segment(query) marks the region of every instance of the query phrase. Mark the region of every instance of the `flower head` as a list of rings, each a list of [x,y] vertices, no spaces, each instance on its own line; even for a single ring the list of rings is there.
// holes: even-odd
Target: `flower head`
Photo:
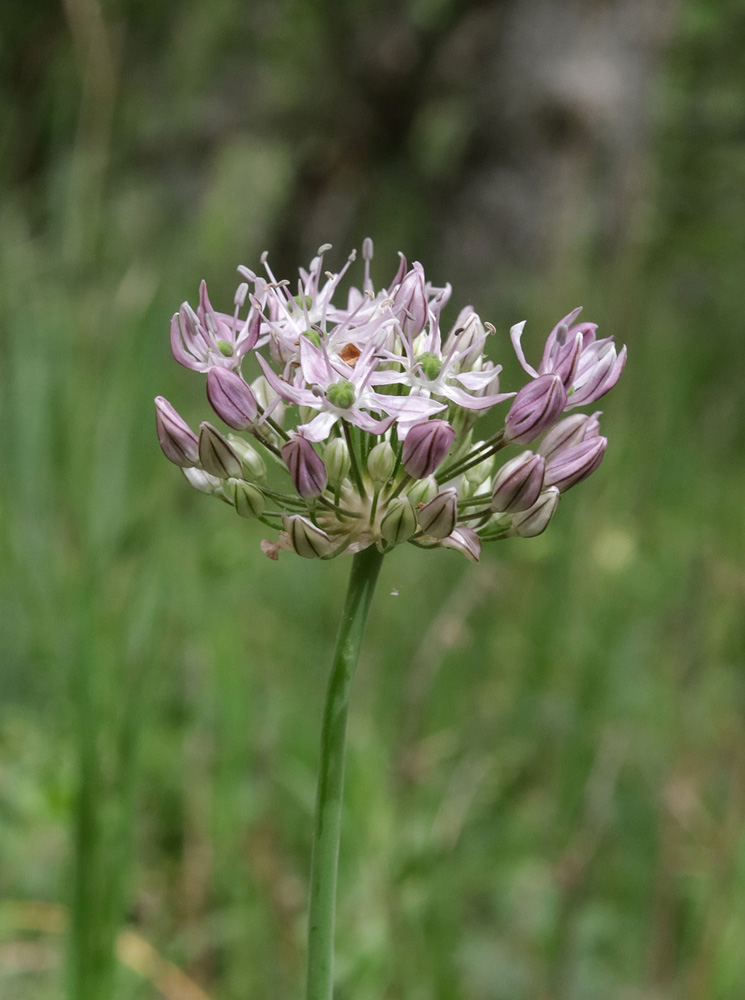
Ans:
[[[590,475],[601,462],[608,440],[599,434],[598,414],[561,414],[603,396],[621,376],[627,350],[616,351],[612,338],[598,340],[594,323],[575,323],[579,310],[569,314],[549,333],[538,370],[528,365],[521,347],[522,323],[511,330],[514,347],[530,381],[515,391],[499,391],[501,367],[484,354],[494,328],[467,305],[443,336],[442,316],[451,294],[450,284],[432,285],[419,262],[409,266],[403,254],[391,283],[376,290],[371,276],[372,241],[364,240],[362,283],[340,290],[357,256],[352,252],[338,272],[326,270],[326,244],[293,283],[275,276],[264,253],[261,274],[242,266],[231,313],[215,310],[202,281],[196,310],[185,302],[171,320],[173,356],[185,367],[205,374],[208,400],[219,418],[238,435],[203,422],[197,435],[163,397],[156,398],[156,422],[161,449],[195,488],[232,506],[241,517],[260,520],[276,533],[260,545],[271,559],[286,551],[308,558],[327,559],[374,545],[384,552],[407,541],[417,546],[451,548],[476,562],[484,542],[512,536],[530,537],[544,530],[556,510],[560,494]],[[480,437],[473,432],[477,419],[514,397],[498,431]],[[496,462],[504,448],[534,442],[532,449]]]

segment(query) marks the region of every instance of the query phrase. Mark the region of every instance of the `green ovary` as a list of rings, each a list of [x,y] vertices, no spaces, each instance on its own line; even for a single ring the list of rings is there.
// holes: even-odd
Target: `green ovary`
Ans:
[[[417,361],[421,368],[421,370],[427,380],[432,381],[438,377],[442,368],[442,361],[438,356],[430,352],[426,352],[418,356]]]
[[[334,406],[340,409],[349,409],[353,404],[355,400],[355,390],[353,385],[347,380],[343,380],[329,386],[326,395],[327,400]]]

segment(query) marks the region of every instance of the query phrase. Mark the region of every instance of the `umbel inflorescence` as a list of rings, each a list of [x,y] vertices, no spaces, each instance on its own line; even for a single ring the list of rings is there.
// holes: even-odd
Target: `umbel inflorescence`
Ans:
[[[595,402],[617,383],[626,361],[626,347],[617,352],[612,338],[597,339],[595,323],[577,323],[579,308],[565,316],[549,334],[538,370],[527,363],[521,344],[524,322],[512,327],[511,340],[529,382],[516,392],[499,392],[500,366],[485,358],[485,342],[495,330],[467,305],[446,334],[441,328],[441,315],[452,287],[433,287],[418,262],[409,268],[403,255],[391,284],[376,292],[370,278],[371,240],[364,240],[362,288],[350,287],[344,306],[333,300],[355,256],[354,251],[338,274],[323,270],[324,245],[294,286],[274,276],[263,254],[264,277],[242,266],[232,314],[215,311],[202,282],[197,310],[185,302],[171,320],[173,356],[185,367],[205,374],[207,397],[215,413],[234,432],[225,433],[203,421],[197,435],[163,397],[156,398],[157,432],[164,455],[181,468],[192,486],[233,506],[243,517],[256,518],[280,533],[261,547],[273,559],[284,549],[307,558],[328,558],[374,546],[384,552],[405,541],[423,547],[445,546],[478,561],[483,541],[541,534],[554,514],[561,494],[591,474],[602,461],[608,440],[599,433],[599,414],[564,413]],[[502,427],[482,439],[477,433],[477,418],[510,399]],[[495,458],[510,445],[521,449],[499,465]],[[254,356],[255,377],[249,382],[242,372]]]

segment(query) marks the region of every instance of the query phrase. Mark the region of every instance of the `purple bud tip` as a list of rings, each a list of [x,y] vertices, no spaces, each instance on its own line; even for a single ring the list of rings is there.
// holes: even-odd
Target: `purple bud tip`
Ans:
[[[397,313],[402,330],[408,336],[415,337],[421,332],[426,323],[428,315],[428,309],[423,269],[420,264],[415,263],[412,269],[403,278],[394,298],[394,309]]]
[[[402,461],[405,469],[413,478],[422,479],[432,474],[447,454],[456,436],[455,431],[447,421],[440,419],[433,419],[413,425],[409,431],[404,442],[402,452]]]
[[[492,510],[502,513],[512,513],[526,510],[533,506],[540,494],[544,482],[545,460],[543,456],[534,454],[528,450],[508,462],[500,469],[495,478],[492,500]]]
[[[545,485],[555,487],[561,492],[565,492],[570,488],[586,478],[597,469],[603,458],[607,445],[607,438],[600,436],[595,436],[556,452],[546,464]]]
[[[455,528],[457,520],[457,493],[455,489],[449,488],[439,493],[429,502],[422,506],[418,513],[418,519],[420,527],[425,534],[435,538],[442,539],[451,534]]]
[[[310,498],[320,495],[327,486],[327,472],[324,464],[309,441],[300,434],[296,434],[281,448],[281,456],[287,466],[297,492],[304,498]]]
[[[155,398],[156,414],[156,426],[159,443],[166,459],[183,468],[191,468],[199,463],[198,439],[196,435],[168,401],[162,395]]]
[[[244,430],[254,425],[258,412],[257,402],[251,390],[239,374],[227,368],[216,366],[209,369],[206,383],[207,397],[216,414],[230,426],[238,430]]]
[[[199,446],[199,458],[203,468],[209,473],[221,479],[234,478],[240,478],[242,474],[242,463],[240,457],[228,441],[214,426],[207,422],[200,423]]]
[[[509,443],[528,443],[553,424],[563,412],[567,402],[567,396],[561,377],[556,374],[546,374],[538,377],[525,386],[517,393],[506,419],[505,430],[505,440]]]

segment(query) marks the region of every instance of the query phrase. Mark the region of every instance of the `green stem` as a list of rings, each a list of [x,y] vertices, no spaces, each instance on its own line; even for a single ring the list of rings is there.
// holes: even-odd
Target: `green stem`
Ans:
[[[372,546],[354,555],[350,579],[328,686],[323,718],[311,869],[308,940],[308,968],[306,1000],[333,1000],[333,955],[336,889],[342,810],[347,715],[353,674],[357,663],[366,620],[383,557],[376,547]]]
[[[351,462],[351,474],[357,488],[360,497],[365,497],[366,493],[358,464],[356,451],[351,433],[349,424],[346,420],[342,420],[343,430],[348,448]]]

